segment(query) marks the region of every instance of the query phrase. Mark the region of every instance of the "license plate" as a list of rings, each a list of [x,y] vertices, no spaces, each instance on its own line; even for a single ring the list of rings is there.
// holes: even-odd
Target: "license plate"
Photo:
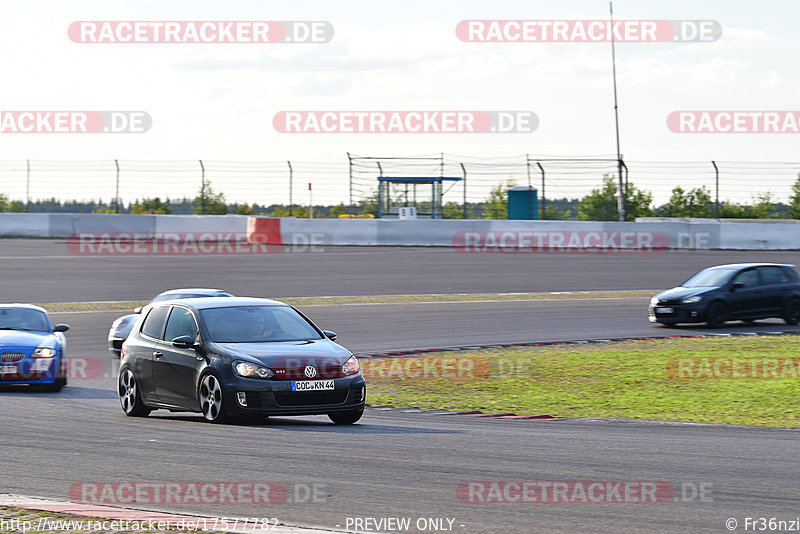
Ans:
[[[334,390],[334,380],[318,380],[316,381],[296,381],[292,382],[292,391],[302,392],[303,391],[311,391]]]
[[[0,367],[0,375],[13,375],[17,374],[17,366],[15,365],[3,365],[1,366]]]
[[[674,308],[670,308],[664,307],[666,308],[655,308],[655,312],[657,313],[668,314],[674,313]]]

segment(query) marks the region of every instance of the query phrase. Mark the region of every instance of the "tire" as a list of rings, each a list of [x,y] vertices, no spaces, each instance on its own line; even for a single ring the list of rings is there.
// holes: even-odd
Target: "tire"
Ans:
[[[200,404],[201,413],[206,421],[214,423],[222,423],[227,421],[228,417],[224,406],[223,391],[218,379],[215,375],[209,373],[202,377],[198,391],[198,397]]]
[[[140,391],[133,372],[130,368],[126,367],[120,371],[118,382],[118,392],[122,409],[127,416],[136,417],[145,417],[150,414],[151,410],[143,403]]]
[[[363,408],[351,411],[343,412],[333,412],[328,414],[328,416],[334,424],[339,425],[350,425],[355,423],[362,417],[363,413]]]
[[[709,327],[714,328],[721,328],[725,324],[727,317],[727,310],[725,305],[721,302],[713,302],[706,311],[706,321]]]
[[[791,325],[797,325],[800,321],[800,299],[792,298],[786,304],[783,315],[783,319],[786,324]]]

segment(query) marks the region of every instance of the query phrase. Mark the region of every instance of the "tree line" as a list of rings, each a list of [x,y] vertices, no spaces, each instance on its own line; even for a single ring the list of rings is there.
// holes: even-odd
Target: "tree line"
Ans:
[[[77,201],[62,201],[55,198],[25,202],[11,199],[0,193],[0,212],[101,213],[147,214],[207,214],[211,215],[234,214],[279,217],[288,216],[309,217],[309,207],[298,205],[289,206],[278,204],[266,205],[226,202],[224,193],[215,191],[208,182],[195,198],[174,199],[154,197],[121,204],[99,200]],[[669,199],[664,205],[654,206],[651,193],[628,183],[627,220],[632,221],[639,217],[715,218],[717,214],[721,218],[751,218],[755,219],[800,218],[800,174],[792,187],[788,203],[777,202],[771,192],[754,193],[751,203],[720,202],[718,208],[709,189],[705,187],[686,189],[680,186],[673,188]],[[553,220],[581,220],[618,221],[617,186],[615,178],[604,174],[601,186],[579,199],[546,199],[543,219]],[[515,182],[495,185],[484,202],[469,203],[465,206],[450,201],[443,206],[443,217],[447,219],[472,218],[507,219],[507,191]],[[377,215],[377,192],[364,197],[355,207],[343,204],[313,206],[314,217],[338,217],[342,215]]]

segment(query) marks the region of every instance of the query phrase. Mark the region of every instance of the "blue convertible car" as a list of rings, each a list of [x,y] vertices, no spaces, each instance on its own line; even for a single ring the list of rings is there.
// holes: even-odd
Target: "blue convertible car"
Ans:
[[[37,306],[22,304],[0,304],[0,385],[13,384],[39,384],[47,391],[60,391],[67,382],[67,366],[65,358],[66,340],[63,333],[69,329],[69,325],[59,324],[53,326],[45,310]]]

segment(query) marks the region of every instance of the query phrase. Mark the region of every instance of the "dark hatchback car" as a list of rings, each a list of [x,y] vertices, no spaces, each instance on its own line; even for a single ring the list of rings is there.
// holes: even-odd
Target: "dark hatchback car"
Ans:
[[[800,320],[800,280],[792,265],[747,263],[722,265],[708,268],[697,273],[679,286],[655,295],[649,303],[649,321],[668,325],[705,322],[714,329],[723,326],[726,321],[741,320],[748,322],[768,318],[782,318],[788,325],[796,325]]]
[[[129,334],[142,308],[135,308],[134,313],[120,317],[113,322],[108,333],[108,347],[110,352],[115,356],[119,357],[122,344]],[[154,297],[150,302],[153,303],[168,300],[188,298],[213,297],[229,297],[234,295],[218,289],[196,288],[184,288],[165,291]]]
[[[272,415],[305,415],[326,414],[335,424],[353,424],[362,416],[365,404],[366,385],[357,360],[350,351],[335,343],[336,333],[321,330],[299,311],[288,305],[273,300],[236,297],[186,299],[154,303],[146,306],[123,346],[118,381],[118,391],[122,409],[129,416],[145,416],[155,409],[200,412],[208,422],[221,422],[227,419],[264,417]]]

